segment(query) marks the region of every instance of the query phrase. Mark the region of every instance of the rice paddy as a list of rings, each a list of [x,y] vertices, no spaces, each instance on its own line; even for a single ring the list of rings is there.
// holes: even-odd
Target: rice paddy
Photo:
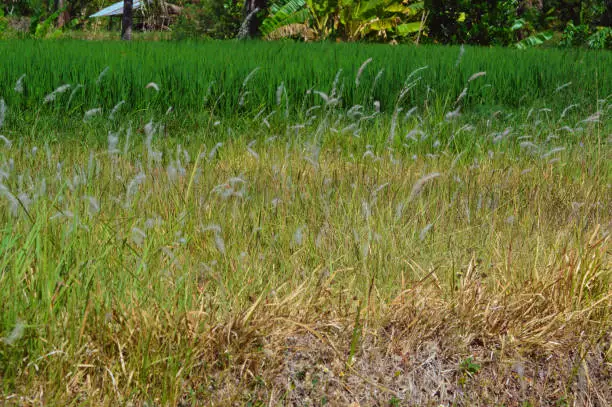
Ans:
[[[354,406],[445,405],[610,405],[612,357],[610,234],[612,227],[612,97],[612,54],[603,52],[436,47],[396,47],[349,44],[237,43],[112,43],[8,41],[0,44],[0,215],[0,405],[349,405]]]

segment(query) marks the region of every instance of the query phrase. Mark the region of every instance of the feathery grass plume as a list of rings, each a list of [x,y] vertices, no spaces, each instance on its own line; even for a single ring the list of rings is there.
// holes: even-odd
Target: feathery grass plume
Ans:
[[[583,120],[578,123],[595,123],[600,121],[601,113],[601,111],[597,111],[586,119]]]
[[[128,206],[131,204],[132,199],[136,193],[140,185],[143,184],[146,179],[146,175],[142,172],[140,172],[129,182],[126,193],[126,200],[125,205]]]
[[[463,58],[465,51],[465,46],[462,44],[460,48],[459,52],[455,65],[455,67],[458,67],[460,64]]]
[[[92,108],[94,109],[87,110],[84,115],[83,120],[83,122],[85,122],[89,121],[92,117],[102,114],[102,108]]]
[[[460,109],[461,111],[461,105],[454,110],[450,112],[448,112],[445,116],[445,120],[447,121],[451,121],[461,116]]]
[[[564,147],[557,147],[555,148],[554,148],[549,151],[541,156],[543,159],[547,158],[555,154],[560,152],[565,151],[566,148]]]
[[[425,175],[418,180],[417,180],[413,186],[409,199],[412,200],[420,194],[424,188],[427,183],[436,178],[441,176],[441,173],[437,172],[436,172]]]
[[[223,142],[219,142],[215,144],[215,145],[210,151],[208,154],[208,159],[209,161],[213,159],[217,154],[218,149],[223,146]]]
[[[330,97],[335,98],[338,91],[338,86],[341,75],[343,71],[343,70],[341,67],[337,72],[335,76],[334,80],[332,84],[332,89],[330,93]]]
[[[566,88],[572,85],[572,83],[571,81],[559,86],[555,89],[554,93],[557,93]]]
[[[108,117],[110,119],[108,120],[113,120],[117,112],[118,112],[122,105],[126,103],[125,100],[121,100],[113,107]]]
[[[109,66],[108,66],[104,68],[98,76],[97,81],[96,79],[96,83],[98,86],[106,75],[110,68]]]
[[[359,87],[360,83],[360,78],[368,64],[372,62],[373,58],[370,57],[365,61],[362,63],[356,75],[355,82],[357,88]]]
[[[431,223],[429,223],[421,230],[419,235],[419,239],[421,242],[424,241],[428,233],[433,226],[433,224]]]
[[[68,210],[64,209],[66,210],[62,210],[58,211],[48,219],[52,220],[50,221],[59,220],[69,220],[74,218],[74,215],[72,211]]]
[[[276,94],[276,103],[279,107],[282,101],[282,97],[284,90],[284,82],[280,82],[282,83],[277,87]]]
[[[131,228],[131,241],[136,245],[141,248],[147,236],[145,231],[135,226]]]
[[[158,84],[154,82],[149,82],[145,87],[146,89],[150,88],[155,90],[157,92],[161,91],[160,90],[160,88]]]
[[[55,101],[57,97],[57,95],[61,94],[67,91],[71,88],[71,84],[63,84],[47,95],[45,97],[43,101],[45,103],[49,103]]]
[[[92,196],[83,196],[82,199],[83,200],[87,202],[87,209],[89,217],[93,217],[97,215],[100,211],[100,205],[99,200]]]
[[[107,139],[108,143],[108,147],[107,152],[110,154],[118,153],[119,151],[117,147],[119,142],[119,133],[114,133],[110,131],[109,130]]]
[[[253,140],[247,144],[247,151],[257,160],[259,160],[259,154],[252,149],[252,148],[255,144],[257,140]]]
[[[0,128],[2,128],[5,120],[7,109],[6,103],[5,102],[3,98],[0,98]]]
[[[23,337],[25,330],[25,323],[21,320],[17,320],[14,328],[7,337],[2,337],[0,341],[7,345],[12,346],[19,340]]]
[[[407,87],[407,85],[410,81],[416,74],[429,68],[429,67],[430,66],[427,65],[417,68],[410,73],[404,82],[404,87]]]
[[[15,83],[14,90],[17,93],[22,93],[24,92],[24,88],[23,83],[26,76],[26,74],[22,74]]]
[[[487,73],[484,71],[480,72],[478,72],[474,74],[468,79],[468,83],[473,81],[474,80],[478,78],[486,75]]]
[[[242,86],[242,88],[245,88],[254,75],[261,69],[260,67],[256,67],[247,75],[243,81]]]
[[[467,96],[468,91],[468,87],[465,87],[462,91],[458,97],[455,102],[455,105],[459,103],[465,96]]]
[[[404,108],[399,107],[397,108],[396,108],[392,117],[391,124],[390,133],[388,138],[387,143],[392,144],[395,139],[396,130],[397,124],[397,118],[399,114],[403,109]]]
[[[67,108],[70,107],[72,101],[78,90],[84,88],[84,86],[80,84],[77,84],[73,89],[68,99],[67,105],[66,103]]]
[[[326,94],[326,93],[319,91],[314,91],[313,93],[321,97],[325,103],[326,106],[334,106],[339,103],[340,99]]]
[[[408,120],[416,111],[417,113],[418,108],[416,105],[408,110],[404,116],[404,122]]]
[[[130,140],[132,132],[132,130],[131,123],[126,132],[126,139],[124,145],[123,155],[126,156],[127,156],[129,147],[130,145]]]
[[[0,184],[0,195],[6,198],[9,203],[9,209],[11,216],[15,217],[19,217],[19,210],[21,206],[19,199],[14,195],[10,192],[8,188],[2,184]]]
[[[226,248],[225,243],[220,231],[215,231],[214,236],[215,245],[217,249],[221,255],[225,255],[226,253]]]
[[[306,228],[306,225],[300,225],[296,230],[293,235],[291,243],[292,248],[296,249],[297,248],[301,246],[302,246],[304,239],[304,232]]]
[[[371,216],[371,209],[367,201],[368,200],[362,199],[362,215],[364,219],[364,220],[368,221]]]
[[[370,90],[370,98],[371,100],[374,96],[374,91],[380,79],[384,73],[384,69],[380,69],[375,77],[371,87]]]
[[[570,110],[579,106],[579,104],[572,104],[568,106],[563,110],[559,120],[562,120],[566,116],[569,111]]]

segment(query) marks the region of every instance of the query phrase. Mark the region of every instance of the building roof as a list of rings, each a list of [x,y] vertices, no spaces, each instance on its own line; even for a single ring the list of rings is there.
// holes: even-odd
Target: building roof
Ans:
[[[96,13],[89,16],[89,18],[105,17],[114,16],[119,16],[123,14],[123,9],[124,5],[122,0],[109,6],[101,10]],[[141,0],[133,0],[133,10],[138,10],[141,6]]]

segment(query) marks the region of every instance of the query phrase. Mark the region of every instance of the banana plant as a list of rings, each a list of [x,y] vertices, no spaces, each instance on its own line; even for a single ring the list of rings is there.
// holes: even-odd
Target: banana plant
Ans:
[[[323,40],[333,34],[350,41],[359,40],[376,35],[385,38],[390,36],[397,37],[405,37],[419,31],[422,24],[418,20],[424,9],[422,1],[402,0],[288,0],[280,5],[273,5],[270,9],[270,15],[263,23],[261,28],[263,36],[270,39],[299,35]]]

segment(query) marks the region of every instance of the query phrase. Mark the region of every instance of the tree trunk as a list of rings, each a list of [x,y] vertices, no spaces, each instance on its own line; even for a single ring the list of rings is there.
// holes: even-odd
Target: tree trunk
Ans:
[[[70,15],[67,9],[59,13],[57,24],[58,28],[60,28],[64,26],[70,19]],[[57,0],[56,5],[56,9],[59,10],[63,9],[65,6],[65,0]]]
[[[259,35],[259,30],[262,20],[256,15],[261,11],[265,10],[267,8],[268,4],[267,0],[245,0],[245,18],[246,32],[249,37],[254,37]]]
[[[127,41],[131,40],[132,34],[133,12],[133,0],[124,0],[124,3],[122,19],[122,32],[121,36],[122,40],[126,40]]]

